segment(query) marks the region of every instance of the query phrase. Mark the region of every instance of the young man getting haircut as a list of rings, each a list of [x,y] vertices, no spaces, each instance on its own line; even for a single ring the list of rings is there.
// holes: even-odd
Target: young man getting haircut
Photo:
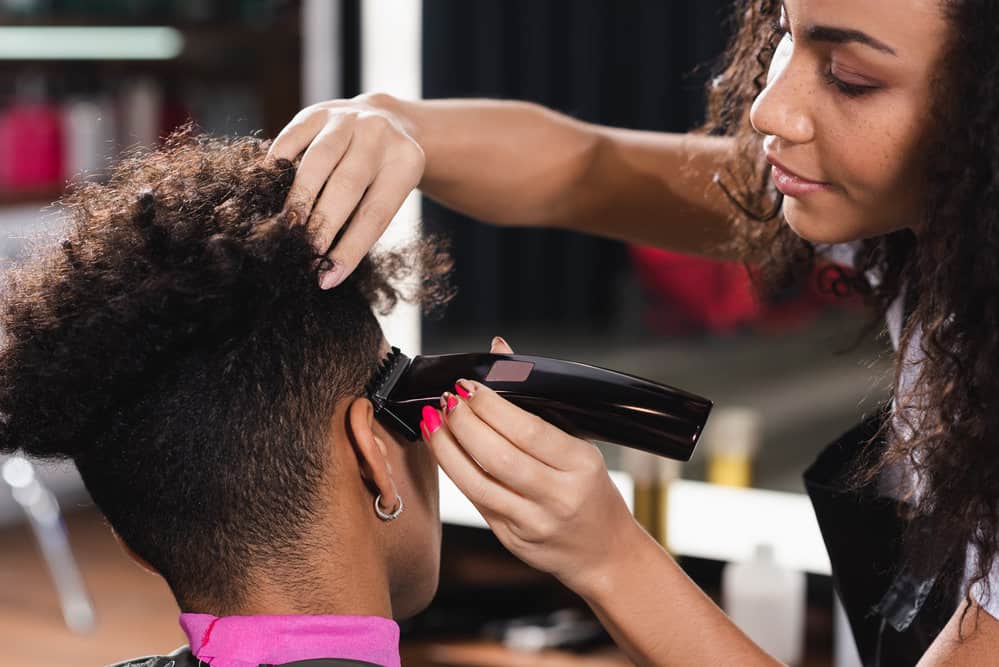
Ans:
[[[1,321],[4,337],[0,358],[0,453],[19,450],[38,458],[72,458],[97,505],[132,556],[165,578],[182,612],[179,620],[191,643],[168,657],[139,659],[122,664],[233,667],[287,664],[399,666],[397,619],[414,614],[428,604],[437,587],[440,539],[436,464],[423,442],[412,443],[379,424],[364,390],[388,348],[372,309],[387,313],[401,296],[392,285],[418,270],[421,280],[410,298],[432,308],[447,300],[448,257],[432,239],[423,239],[404,251],[368,257],[346,283],[328,292],[318,289],[316,275],[323,262],[312,248],[306,212],[285,201],[295,173],[292,163],[266,161],[267,143],[253,138],[216,139],[185,130],[169,139],[161,149],[134,154],[116,164],[106,184],[80,184],[61,201],[70,222],[66,237],[8,273]]]

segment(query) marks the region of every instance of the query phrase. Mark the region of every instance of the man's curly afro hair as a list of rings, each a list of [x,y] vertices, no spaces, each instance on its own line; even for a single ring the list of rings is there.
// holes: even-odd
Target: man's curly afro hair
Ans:
[[[284,204],[296,171],[293,163],[267,159],[267,142],[254,138],[212,138],[185,127],[157,149],[134,152],[114,166],[106,183],[79,183],[59,202],[69,221],[68,233],[8,272],[0,317],[4,338],[0,359],[0,453],[19,450],[38,458],[72,458],[93,498],[125,543],[165,577],[182,608],[223,611],[239,603],[247,573],[289,556],[315,512],[316,492],[326,468],[325,445],[335,404],[343,397],[361,395],[379,361],[382,334],[372,309],[387,313],[401,297],[433,308],[447,301],[449,257],[439,242],[428,237],[401,251],[366,257],[347,281],[329,292],[317,288],[317,271],[323,260],[311,246],[307,212]],[[420,276],[412,293],[402,295],[392,286],[414,274]]]

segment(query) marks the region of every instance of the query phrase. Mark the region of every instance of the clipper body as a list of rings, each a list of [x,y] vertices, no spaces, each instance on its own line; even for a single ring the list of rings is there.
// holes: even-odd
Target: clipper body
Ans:
[[[478,353],[407,357],[394,347],[368,389],[378,416],[395,426],[411,440],[420,439],[419,426],[423,405],[437,405],[443,391],[452,391],[455,380],[463,378],[480,382],[520,407],[578,437],[620,445],[683,461],[689,460],[711,410],[712,401],[678,389],[626,374],[589,365],[539,356]]]

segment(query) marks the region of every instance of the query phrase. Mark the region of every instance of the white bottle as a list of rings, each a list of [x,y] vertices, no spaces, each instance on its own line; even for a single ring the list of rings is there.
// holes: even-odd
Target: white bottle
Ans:
[[[805,608],[805,573],[781,568],[775,560],[772,545],[762,544],[757,546],[753,556],[749,561],[726,564],[722,576],[722,589],[723,607],[734,623],[771,656],[788,665],[800,664],[803,655]]]
[[[136,144],[148,147],[158,146],[162,125],[163,91],[158,81],[150,76],[144,76],[126,80],[121,87],[121,105],[122,145],[128,147]]]
[[[79,178],[99,172],[107,166],[108,159],[114,149],[116,122],[114,107],[110,100],[105,98],[81,98],[69,99],[63,106],[63,124],[65,147],[65,178],[70,179]]]

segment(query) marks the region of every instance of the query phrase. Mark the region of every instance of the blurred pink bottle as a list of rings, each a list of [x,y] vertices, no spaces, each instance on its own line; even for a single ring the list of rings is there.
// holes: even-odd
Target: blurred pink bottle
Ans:
[[[0,113],[0,188],[10,191],[39,190],[60,187],[64,174],[64,147],[61,110],[56,106],[44,101],[14,99],[13,103]]]

